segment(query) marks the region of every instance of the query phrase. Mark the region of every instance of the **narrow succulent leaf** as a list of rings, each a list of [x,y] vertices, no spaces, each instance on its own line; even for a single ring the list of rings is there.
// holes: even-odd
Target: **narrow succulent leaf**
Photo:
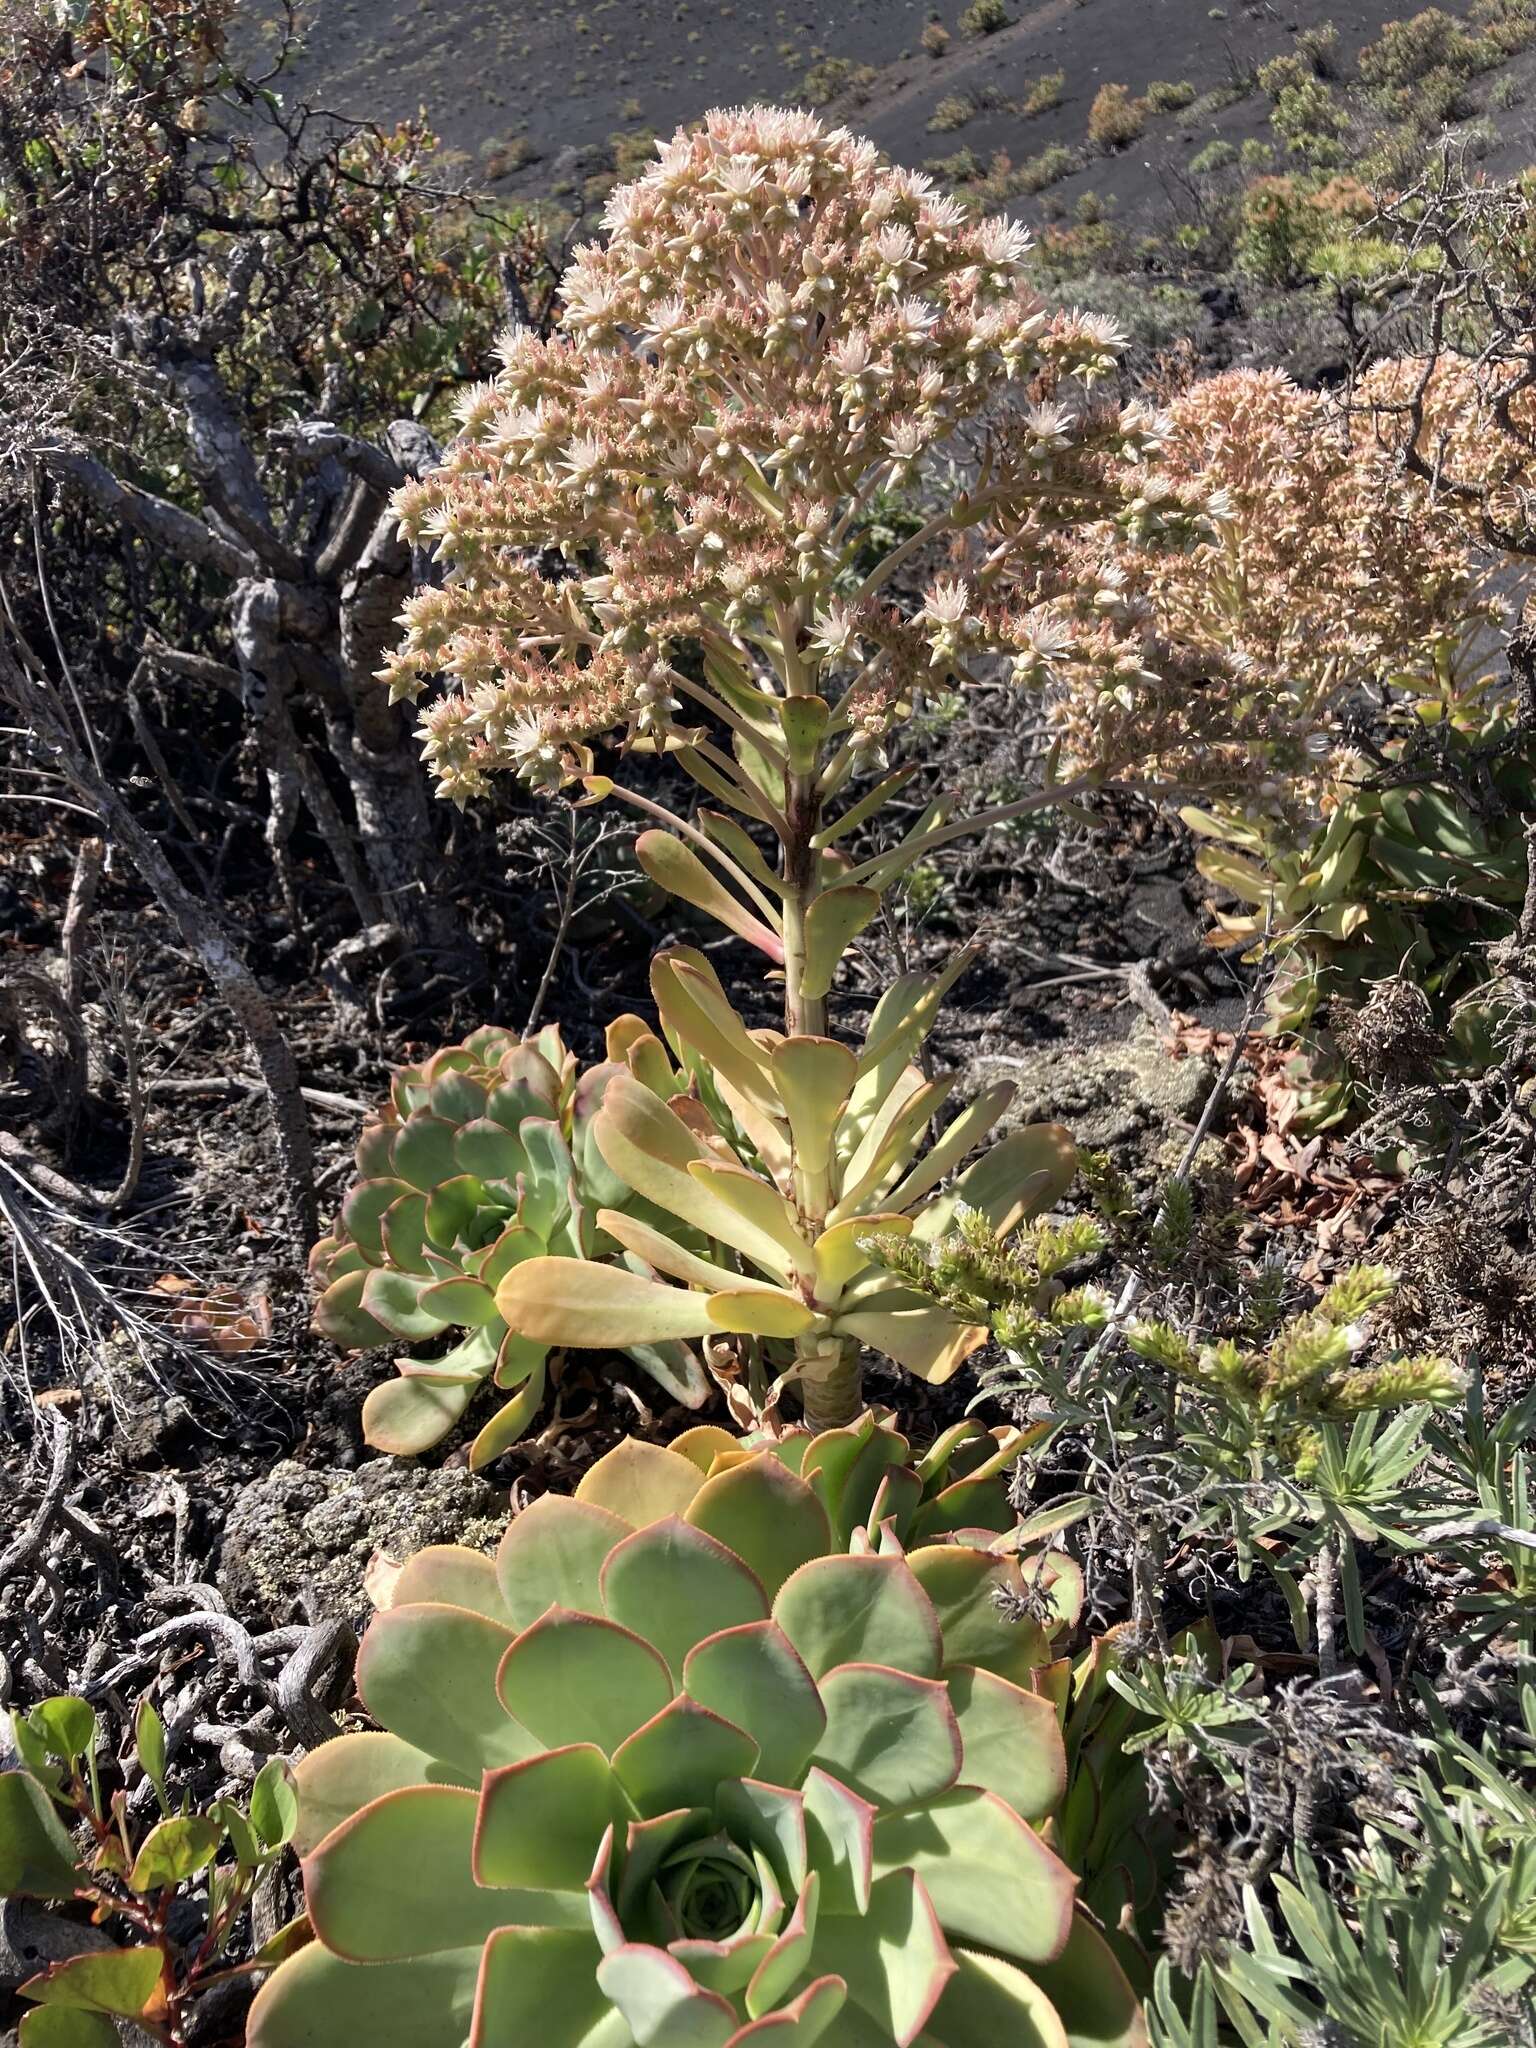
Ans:
[[[802,1799],[809,1862],[820,1878],[822,1912],[827,1915],[861,1914],[867,1909],[874,1873],[874,1827],[876,1809],[826,1773],[813,1766],[805,1776]]]
[[[313,1317],[314,1328],[343,1350],[366,1350],[388,1343],[390,1334],[380,1322],[362,1307],[362,1295],[369,1268],[347,1272],[332,1282],[317,1299]]]
[[[306,1906],[319,1938],[336,1954],[357,1962],[389,1961],[441,1953],[484,1938],[508,1922],[586,1925],[586,1898],[535,1891],[493,1891],[476,1883],[471,1867],[479,1799],[476,1793],[453,1787],[421,1786],[394,1791],[366,1806],[328,1835],[304,1863]]]
[[[681,1694],[619,1745],[613,1755],[613,1773],[641,1812],[654,1812],[709,1803],[721,1781],[751,1776],[758,1765],[759,1747],[743,1727]]]
[[[832,714],[832,707],[822,698],[805,693],[777,699],[774,706],[784,735],[787,761],[792,774],[808,775],[816,768],[818,753]]]
[[[362,1642],[357,1665],[358,1687],[370,1715],[394,1735],[457,1768],[475,1773],[523,1758],[539,1746],[535,1738],[509,1718],[497,1697],[495,1677],[512,1640],[512,1631],[484,1616],[456,1607],[420,1604],[393,1607],[376,1616]]]
[[[555,1607],[522,1632],[505,1653],[495,1683],[503,1707],[543,1745],[593,1742],[607,1754],[672,1699],[673,1687],[664,1660],[643,1638],[604,1619]]]
[[[775,964],[783,965],[783,943],[779,933],[751,912],[714,876],[695,852],[670,833],[652,830],[640,834],[635,843],[636,856],[647,875],[663,889],[704,912],[767,955]]]
[[[706,1636],[767,1619],[770,1603],[761,1581],[729,1548],[699,1528],[673,1515],[640,1528],[614,1545],[602,1567],[600,1581],[604,1610],[615,1623],[643,1635],[665,1660],[675,1677],[680,1677],[689,1652]]]
[[[512,1520],[496,1553],[495,1570],[500,1596],[513,1629],[523,1630],[554,1606],[599,1616],[604,1612],[600,1581],[601,1567],[616,1543],[629,1533],[630,1523],[590,1500],[545,1493],[527,1505]]]
[[[759,1747],[756,1775],[774,1785],[797,1784],[826,1726],[826,1713],[817,1688],[797,1651],[777,1623],[765,1620],[729,1628],[707,1636],[692,1649],[682,1665],[683,1685],[693,1698],[742,1727]]]
[[[291,1845],[301,1858],[311,1853],[338,1825],[386,1793],[427,1783],[456,1783],[471,1790],[479,1781],[479,1773],[458,1775],[427,1753],[386,1732],[372,1731],[342,1735],[307,1753],[294,1769],[299,1810]]]
[[[313,1942],[287,1961],[262,1986],[247,2018],[247,2048],[316,2048],[320,2043],[365,2042],[372,2048],[462,2048],[470,2031],[482,1951],[478,1943],[405,1963],[350,1964]]]
[[[835,1224],[880,1203],[880,1192],[885,1182],[913,1157],[928,1124],[953,1091],[958,1076],[946,1076],[928,1082],[915,1072],[910,1081],[893,1091],[870,1122],[843,1170],[838,1203],[828,1212],[828,1224]]]
[[[828,1552],[832,1540],[825,1510],[809,1487],[773,1457],[762,1456],[715,1474],[695,1487],[682,1511],[686,1521],[722,1542],[748,1565],[773,1599],[795,1570]]]
[[[470,1446],[469,1463],[471,1471],[480,1471],[521,1439],[536,1419],[542,1407],[546,1389],[545,1353],[542,1347],[536,1349],[533,1369],[518,1392],[498,1409],[481,1428]],[[509,1337],[508,1344],[517,1344],[520,1340]]]
[[[645,1222],[621,1212],[605,1209],[598,1211],[597,1222],[619,1245],[659,1272],[688,1285],[702,1288],[711,1293],[749,1289],[775,1292],[773,1283],[753,1276],[744,1276],[691,1252]]]
[[[872,1887],[867,1909],[861,1917],[826,1915],[817,1931],[816,1964],[844,1979],[851,2000],[897,2048],[908,2048],[930,2018],[956,1968],[934,1909],[920,1879],[912,1871],[895,1871],[878,1879]]]
[[[712,980],[666,951],[652,961],[651,986],[662,1020],[673,1040],[703,1058],[717,1075],[725,1080],[760,1114],[772,1119],[783,1114],[764,1051],[749,1035],[738,1014]]]
[[[689,1164],[688,1174],[714,1197],[710,1212],[716,1216],[716,1235],[722,1234],[718,1227],[720,1205],[746,1223],[750,1229],[772,1244],[789,1272],[809,1273],[814,1265],[810,1244],[799,1228],[791,1202],[770,1183],[745,1168],[713,1158],[700,1158]]]
[[[1006,1960],[951,1946],[957,1967],[932,2017],[931,2030],[919,2036],[919,2048],[948,2048],[949,2043],[1008,2043],[1010,2048],[1071,2048],[1069,2036],[1049,1996],[1037,1982]]]
[[[818,851],[831,845],[874,815],[919,771],[917,765],[910,765],[893,771],[870,789],[851,807],[813,836],[812,844]]]
[[[1008,1560],[958,1544],[946,1543],[915,1548],[907,1554],[906,1565],[927,1596],[942,1626],[946,1665],[975,1665],[1026,1686],[1033,1670],[1048,1654],[1044,1636],[1035,1623],[1008,1620],[1005,1604],[1017,1608],[1021,1584]]]
[[[774,1049],[770,1060],[773,1080],[789,1121],[798,1158],[812,1174],[822,1174],[828,1166],[835,1128],[856,1079],[857,1057],[849,1046],[824,1037],[803,1036],[783,1039]]]
[[[80,1876],[74,1846],[46,1790],[28,1771],[0,1772],[0,1896],[26,1896],[50,1899],[67,1899],[73,1896]]]
[[[775,1600],[773,1614],[818,1682],[834,1667],[851,1662],[879,1664],[920,1677],[938,1677],[943,1650],[939,1618],[921,1585],[900,1557],[830,1556],[811,1561],[788,1578]]]
[[[540,1257],[517,1266],[500,1285],[496,1299],[498,1311],[515,1331],[539,1343],[577,1348],[620,1348],[632,1342],[656,1342],[705,1336],[716,1327],[708,1312],[705,1296],[655,1281],[621,1268],[564,1258]]]
[[[628,2048],[629,2031],[596,1978],[602,1952],[590,1930],[506,1926],[491,1937],[483,1950],[474,2017],[466,2048],[504,2048],[504,2044],[537,2042],[541,2048]]]
[[[41,2005],[54,2005],[134,2018],[145,2015],[158,2004],[161,1994],[162,1953],[157,1945],[147,1943],[133,1948],[108,1948],[70,1957],[53,1965],[19,1986],[19,1995]]]
[[[984,1327],[960,1324],[945,1310],[935,1307],[887,1309],[854,1309],[837,1316],[833,1327],[837,1333],[856,1337],[859,1342],[884,1353],[899,1365],[930,1384],[944,1384],[990,1335]]]
[[[500,1317],[488,1328],[502,1333],[497,1350],[493,1379],[497,1387],[508,1391],[527,1384],[531,1378],[538,1377],[542,1388],[542,1370],[546,1361],[549,1347],[535,1342],[507,1329]]]
[[[1081,1906],[1072,1917],[1064,1948],[1053,1959],[1030,1960],[1030,1973],[1062,2017],[1069,2048],[1146,2048],[1148,2037],[1139,2001],[1107,1938]]]
[[[594,1138],[606,1162],[636,1193],[709,1236],[723,1240],[781,1282],[789,1277],[790,1266],[777,1239],[726,1207],[690,1175],[689,1166],[710,1156],[673,1110],[630,1076],[619,1076],[610,1087],[594,1123]]]
[[[828,1721],[812,1760],[880,1810],[925,1801],[952,1787],[961,1773],[961,1734],[944,1684],[872,1663],[848,1663],[831,1670],[821,1679],[819,1688]]]
[[[590,1466],[577,1485],[575,1499],[601,1507],[635,1528],[676,1512],[692,1522],[695,1518],[687,1510],[705,1482],[697,1467],[671,1450],[628,1437]],[[732,1542],[729,1535],[702,1522],[708,1532],[717,1535],[756,1569],[755,1561]]]
[[[871,1265],[867,1255],[861,1248],[860,1239],[872,1233],[903,1237],[911,1231],[911,1219],[891,1212],[853,1216],[823,1231],[813,1245],[816,1297],[818,1304],[830,1309],[835,1307],[845,1288]]]
[[[461,1417],[484,1378],[478,1374],[455,1383],[414,1376],[401,1376],[373,1387],[364,1401],[361,1418],[362,1433],[367,1444],[390,1455],[406,1457],[419,1455],[441,1440]]]
[[[943,1197],[925,1209],[915,1226],[913,1235],[931,1242],[948,1232],[960,1204],[981,1211],[996,1232],[1005,1235],[1021,1221],[1040,1214],[1051,1208],[1069,1186],[1076,1171],[1076,1149],[1070,1134],[1060,1125],[1044,1123],[1012,1132],[963,1172]],[[1043,1183],[1032,1178],[1042,1172],[1047,1177]]]
[[[805,957],[801,980],[802,993],[813,999],[823,998],[830,990],[845,951],[879,912],[880,898],[876,890],[856,885],[840,885],[824,891],[813,899],[805,916]]]
[[[885,1205],[896,1211],[907,1211],[942,1182],[983,1139],[1010,1105],[1016,1092],[1014,1084],[1002,1082],[984,1090],[953,1119],[926,1154],[890,1191]]]
[[[553,1748],[518,1764],[489,1773],[483,1781],[473,1835],[472,1872],[477,1885],[581,1894],[580,1924],[590,1921],[584,1895],[602,1842],[611,1827],[635,1817],[605,1753],[592,1743],[576,1743]],[[520,1915],[502,1914],[502,1925]]]
[[[711,1324],[720,1331],[778,1339],[796,1338],[827,1327],[827,1320],[809,1307],[798,1295],[779,1289],[733,1289],[710,1295],[706,1300]]]
[[[874,1858],[877,1875],[909,1869],[924,1882],[944,1931],[959,1939],[1034,1965],[1061,1954],[1071,1928],[1076,1879],[1029,1825],[992,1793],[962,1785],[911,1811],[883,1814],[874,1824]]]
[[[734,818],[702,809],[698,820],[708,836],[725,850],[735,861],[770,897],[782,896],[784,884],[781,877],[775,873],[750,835]]]
[[[1039,1821],[1056,1809],[1067,1787],[1067,1759],[1055,1710],[1051,1701],[975,1666],[952,1665],[944,1675],[964,1751],[960,1774],[964,1782],[991,1791],[1028,1821]]]

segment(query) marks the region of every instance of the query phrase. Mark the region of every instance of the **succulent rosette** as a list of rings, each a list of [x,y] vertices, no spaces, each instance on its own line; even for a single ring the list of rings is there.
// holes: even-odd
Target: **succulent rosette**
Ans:
[[[500,1027],[486,1027],[393,1078],[390,1096],[364,1126],[355,1153],[361,1177],[344,1198],[336,1229],[311,1252],[318,1329],[349,1350],[402,1340],[428,1348],[397,1360],[398,1377],[372,1390],[363,1408],[366,1441],[394,1455],[419,1455],[448,1433],[488,1381],[509,1396],[471,1445],[471,1464],[483,1465],[523,1435],[544,1401],[548,1346],[499,1310],[495,1290],[517,1264],[535,1257],[588,1261],[619,1250],[595,1220],[600,1208],[644,1224],[654,1213],[607,1165],[591,1139],[592,1120],[619,1066],[613,1058],[582,1072],[553,1026],[526,1042]],[[619,1345],[673,1398],[695,1407],[708,1390],[702,1367],[683,1344],[667,1340]],[[610,1051],[648,1036],[638,1019],[625,1018],[610,1031]],[[661,1056],[645,1070],[667,1092],[684,1084]]]
[[[979,2048],[1144,2042],[1137,2002],[1067,1869],[1037,1830],[1061,1797],[1067,1766],[1055,1710],[1030,1684],[1081,1589],[1063,1560],[1023,1560],[985,1530],[903,1549],[887,1500],[878,1423],[750,1452],[717,1429],[690,1430],[671,1451],[627,1441],[596,1464],[571,1498],[543,1496],[514,1519],[495,1559],[448,1547],[415,1556],[364,1641],[357,1674],[365,1703],[387,1732],[340,1737],[301,1764],[299,1842],[315,1942],[283,1964],[260,1992],[249,2021],[249,2048],[303,2048],[348,2039],[388,2048],[722,2048],[751,2041]],[[871,1513],[840,1545],[836,1524],[867,1494]]]

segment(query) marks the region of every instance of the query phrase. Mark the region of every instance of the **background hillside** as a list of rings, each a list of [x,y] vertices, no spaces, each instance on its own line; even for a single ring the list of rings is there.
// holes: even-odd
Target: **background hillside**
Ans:
[[[296,83],[341,111],[403,117],[424,109],[443,139],[508,193],[568,195],[709,105],[757,99],[809,103],[851,120],[902,162],[964,170],[967,155],[984,169],[1003,151],[1013,169],[1045,159],[1046,186],[1007,194],[1025,212],[1054,216],[1089,189],[1121,209],[1154,207],[1187,181],[1190,163],[1212,144],[1267,143],[1284,159],[1307,155],[1271,132],[1272,100],[1259,83],[1262,66],[1301,47],[1318,47],[1320,83],[1347,108],[1357,54],[1405,11],[1398,0],[1300,0],[1207,6],[1203,0],[1006,0],[967,28],[964,0],[806,0],[778,8],[734,0],[562,0],[322,0],[306,14],[308,47]],[[1533,52],[1486,50],[1487,64],[1459,96],[1417,110],[1486,125],[1474,140],[1495,171],[1522,168],[1531,156]],[[1109,152],[1087,144],[1091,105],[1106,83],[1150,99],[1141,134]],[[1479,33],[1495,10],[1453,0],[1443,11]],[[1063,151],[1086,159],[1065,168]]]

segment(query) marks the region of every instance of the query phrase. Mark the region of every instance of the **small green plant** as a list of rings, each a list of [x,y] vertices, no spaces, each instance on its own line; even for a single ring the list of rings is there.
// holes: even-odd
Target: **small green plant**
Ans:
[[[1049,1632],[1007,1619],[998,1599],[1023,1592],[1040,1567],[961,1541],[902,1549],[881,1534],[886,1481],[877,1430],[856,1428],[748,1454],[722,1431],[690,1432],[669,1450],[629,1441],[597,1462],[570,1499],[544,1495],[514,1519],[495,1559],[445,1547],[411,1560],[361,1648],[358,1684],[386,1733],[340,1737],[300,1764],[298,1837],[315,1944],[283,1964],[259,1994],[249,2022],[249,2048],[294,2048],[333,2037],[418,2048],[425,2025],[489,2040],[743,2048],[760,2040],[859,2040],[889,2048],[924,2037],[967,2048],[1048,2031],[1130,2046],[1141,2037],[1138,2006],[1103,1934],[1074,1903],[1074,1878],[1036,1832],[1065,1783],[1065,1755],[1053,1705],[1029,1688]]]
[[[973,38],[982,38],[996,33],[1010,25],[1012,18],[1008,13],[1004,0],[971,0],[959,17],[960,33]]]
[[[19,1987],[31,2008],[20,2021],[21,2048],[116,2048],[120,2019],[173,2048],[184,2042],[192,2002],[217,1983],[270,1968],[308,1939],[302,1919],[281,1930],[254,1953],[233,1961],[257,1880],[283,1853],[296,1825],[298,1806],[292,1771],[278,1758],[261,1767],[245,1804],[222,1798],[202,1813],[174,1805],[167,1786],[165,1728],[151,1702],[141,1702],[134,1720],[134,1759],[154,1794],[154,1817],[144,1826],[131,1816],[129,1794],[102,1748],[102,1724],[86,1699],[63,1694],[11,1716],[12,1740],[23,1767],[0,1774],[0,1898],[31,1898],[89,1907],[92,1925],[110,1930],[113,1941],[47,1967]]]
[[[944,55],[952,41],[949,31],[936,19],[931,19],[924,26],[920,39],[921,46],[930,57],[936,59]]]
[[[399,1377],[372,1390],[363,1407],[365,1440],[395,1455],[418,1455],[445,1436],[488,1382],[511,1396],[474,1439],[470,1462],[483,1465],[520,1437],[539,1411],[544,1396],[547,1347],[508,1323],[497,1307],[496,1288],[516,1265],[538,1256],[585,1262],[619,1249],[597,1222],[599,1210],[667,1224],[611,1171],[592,1141],[592,1124],[609,1086],[618,1074],[668,1095],[682,1085],[664,1048],[639,1018],[623,1018],[609,1030],[610,1060],[581,1074],[553,1026],[529,1042],[490,1026],[395,1076],[388,1101],[365,1126],[356,1149],[361,1178],[344,1199],[335,1231],[315,1245],[309,1264],[319,1290],[315,1326],[346,1349],[371,1348],[395,1339],[431,1346],[460,1331],[458,1343],[399,1360]],[[696,1407],[708,1391],[703,1369],[683,1345],[623,1340],[619,1344],[674,1398]]]
[[[1029,87],[1019,102],[1019,112],[1026,118],[1034,118],[1059,106],[1063,100],[1066,75],[1063,70],[1043,74]]]
[[[1147,87],[1145,97],[1148,108],[1155,113],[1168,113],[1180,111],[1192,105],[1196,97],[1196,88],[1188,80],[1178,81],[1153,80]]]
[[[949,94],[938,101],[926,125],[929,132],[948,133],[963,128],[975,115],[978,109],[974,100],[969,94]]]
[[[1238,161],[1238,150],[1234,144],[1219,138],[1205,145],[1190,158],[1189,169],[1196,176],[1212,176],[1228,168]]]
[[[1104,154],[1111,154],[1126,147],[1144,133],[1147,116],[1147,101],[1133,97],[1127,85],[1106,82],[1098,91],[1090,109],[1087,134],[1090,145]]]

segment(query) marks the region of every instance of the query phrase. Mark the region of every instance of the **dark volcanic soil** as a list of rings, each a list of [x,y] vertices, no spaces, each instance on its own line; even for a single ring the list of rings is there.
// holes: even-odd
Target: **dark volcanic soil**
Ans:
[[[1012,0],[1010,26],[979,40],[959,33],[963,0],[806,0],[778,7],[745,0],[415,0],[313,0],[298,88],[342,112],[403,117],[424,109],[450,148],[479,163],[501,190],[530,195],[580,186],[584,156],[643,128],[665,133],[711,106],[753,100],[823,104],[830,114],[868,133],[897,159],[918,165],[968,147],[984,162],[1001,148],[1016,164],[1050,147],[1083,143],[1092,99],[1102,84],[1121,81],[1138,94],[1153,80],[1191,83],[1201,96],[1250,76],[1258,64],[1290,48],[1295,31],[1332,20],[1346,61],[1388,21],[1414,11],[1404,0],[1234,0],[1222,7],[1199,0]],[[1217,136],[1237,144],[1264,131],[1268,102],[1252,91],[1220,110],[1154,115],[1139,141],[1051,188],[1052,212],[1090,187],[1126,211],[1157,201],[1192,153]],[[1061,104],[1036,116],[984,108],[957,130],[936,132],[928,126],[939,101],[962,94],[1018,101],[1043,74],[1064,72]],[[1498,169],[1528,162],[1533,123],[1527,109],[1495,115],[1501,141],[1489,160]],[[919,39],[929,18],[938,18],[952,36],[942,57],[928,56]],[[828,61],[870,69],[828,98]],[[1536,53],[1528,53],[1507,69],[1528,85]],[[1447,12],[1465,15],[1469,0],[1447,0]]]

